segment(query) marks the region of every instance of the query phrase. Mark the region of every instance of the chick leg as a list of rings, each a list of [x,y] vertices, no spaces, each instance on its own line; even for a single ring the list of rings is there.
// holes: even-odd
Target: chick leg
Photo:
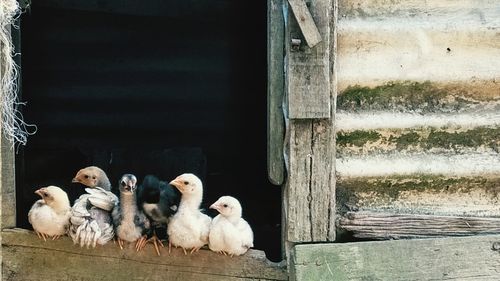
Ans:
[[[46,241],[46,237],[45,234],[41,233],[42,232],[35,231],[37,235],[39,238],[44,240],[45,241]]]
[[[145,246],[148,240],[147,241],[147,236],[145,235],[143,236],[137,240],[136,245],[135,244],[136,251],[138,251],[142,250]]]
[[[194,247],[190,252],[190,254],[194,254],[193,253],[198,251],[201,247]]]
[[[119,246],[122,251],[123,249],[124,241],[122,239],[118,238],[117,237],[117,241]]]

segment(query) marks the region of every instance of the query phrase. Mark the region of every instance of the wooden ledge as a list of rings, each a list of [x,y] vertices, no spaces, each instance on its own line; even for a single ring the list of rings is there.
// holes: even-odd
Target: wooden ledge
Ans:
[[[45,242],[37,237],[32,231],[20,229],[7,229],[2,231],[3,262],[2,267],[3,280],[149,280],[204,280],[288,280],[286,268],[279,264],[268,261],[263,251],[252,250],[240,257],[230,257],[222,255],[203,249],[191,255],[185,255],[181,249],[173,248],[169,255],[167,247],[162,249],[162,257],[156,255],[153,245],[148,244],[142,252],[136,252],[131,243],[125,250],[120,250],[118,246],[111,242],[104,246],[88,249],[74,245],[69,237],[63,237],[58,240]]]

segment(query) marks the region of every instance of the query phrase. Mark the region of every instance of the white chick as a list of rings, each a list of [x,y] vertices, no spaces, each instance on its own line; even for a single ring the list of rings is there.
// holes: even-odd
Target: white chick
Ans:
[[[249,248],[253,247],[253,232],[247,221],[242,218],[242,208],[239,202],[236,198],[229,196],[221,196],[215,203],[210,206],[211,209],[216,209],[220,214],[215,217],[212,222],[209,237],[209,246],[210,250],[220,253],[239,256],[247,252]]]
[[[172,245],[183,248],[185,255],[187,250],[191,249],[191,254],[199,249],[208,243],[208,238],[211,221],[210,217],[199,210],[203,195],[203,186],[201,180],[193,174],[187,173],[179,176],[169,183],[178,189],[181,193],[181,200],[177,212],[172,218],[168,226],[167,232],[169,237],[169,252]]]
[[[70,213],[71,208],[67,193],[57,186],[49,186],[38,189],[34,192],[42,198],[42,199],[36,201],[31,208],[28,214],[28,220],[39,237],[45,240],[50,237],[54,240],[65,234],[69,225]]]

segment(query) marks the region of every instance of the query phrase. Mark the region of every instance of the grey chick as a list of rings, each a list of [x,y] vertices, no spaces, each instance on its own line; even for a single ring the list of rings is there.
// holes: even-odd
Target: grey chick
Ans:
[[[150,231],[150,222],[143,212],[138,209],[136,200],[137,178],[131,174],[124,174],[119,181],[120,203],[113,211],[112,216],[118,243],[121,249],[123,249],[124,242],[136,242],[135,247],[137,251],[142,250],[146,244],[148,235]]]
[[[110,191],[111,185],[105,172],[97,166],[91,166],[79,170],[71,182],[76,183],[81,183],[89,188],[84,189],[87,193],[80,196],[75,202],[71,209],[70,226],[67,234],[72,238],[74,244],[80,244],[80,246],[95,247],[97,244],[104,245],[114,237],[114,231],[111,217],[111,213],[118,203],[118,197]]]

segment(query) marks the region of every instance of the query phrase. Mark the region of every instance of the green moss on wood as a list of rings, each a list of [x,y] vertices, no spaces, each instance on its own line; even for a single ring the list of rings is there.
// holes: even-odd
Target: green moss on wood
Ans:
[[[463,89],[457,89],[456,87],[439,85],[428,81],[426,82],[399,81],[397,82],[390,82],[386,84],[372,88],[357,85],[346,88],[337,98],[337,108],[340,110],[355,111],[364,110],[388,110],[404,112],[455,112],[474,107],[481,102],[486,102],[498,100],[493,97],[483,97],[479,94],[469,92]]]
[[[461,192],[466,193],[472,190],[486,190],[495,194],[500,193],[500,178],[472,177],[448,177],[432,175],[415,175],[411,176],[395,176],[384,178],[361,178],[342,180],[341,178],[337,183],[337,187],[341,196],[351,197],[355,194],[364,193],[373,193],[373,196],[380,198],[398,199],[401,192],[406,191],[416,191],[420,192],[424,191],[431,192],[449,192],[447,193]]]
[[[457,130],[443,128],[441,129],[426,128],[410,129],[398,129],[380,130],[376,131],[372,130],[365,131],[359,130],[351,132],[341,132],[337,133],[337,144],[339,149],[340,155],[360,152],[359,148],[377,142],[376,145],[371,145],[362,150],[363,153],[369,152],[373,153],[394,150],[399,150],[424,151],[432,149],[442,149],[458,151],[467,150],[478,150],[489,149],[499,153],[500,141],[500,128],[490,127],[479,127],[466,130],[457,129]]]
[[[462,132],[452,132],[432,130],[425,141],[425,146],[428,148],[437,147],[449,149],[456,149],[462,147],[472,147],[485,146],[496,150],[500,141],[500,128],[476,128]]]
[[[369,142],[373,142],[378,141],[381,137],[381,136],[378,132],[374,131],[370,131],[356,130],[357,131],[349,132],[339,132],[337,135],[337,145],[342,146],[351,146],[349,145],[358,146],[362,146]]]
[[[418,145],[420,140],[420,136],[418,133],[414,132],[408,132],[410,133],[403,134],[395,139],[397,149],[405,149],[412,145]]]

